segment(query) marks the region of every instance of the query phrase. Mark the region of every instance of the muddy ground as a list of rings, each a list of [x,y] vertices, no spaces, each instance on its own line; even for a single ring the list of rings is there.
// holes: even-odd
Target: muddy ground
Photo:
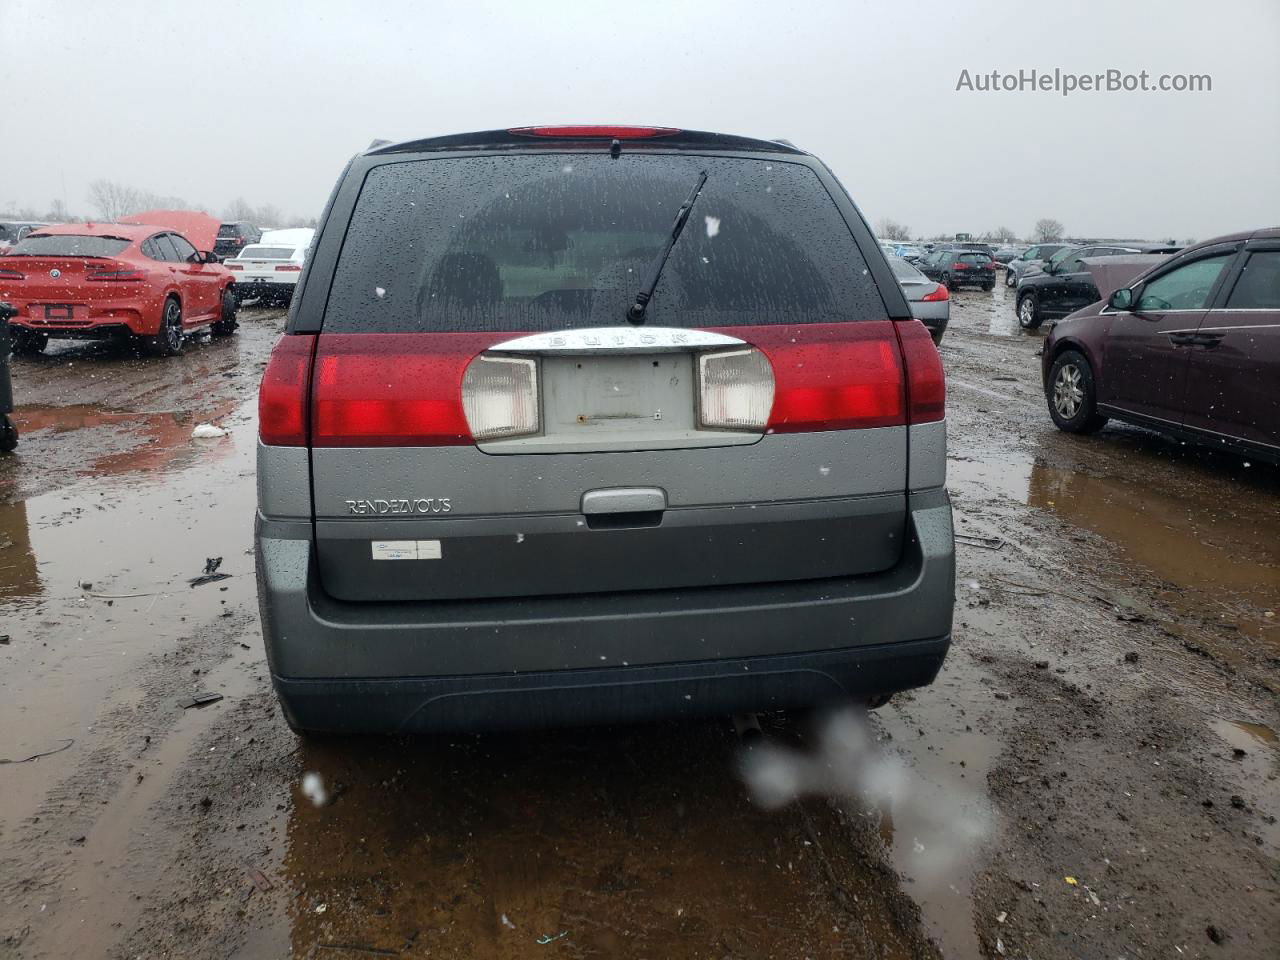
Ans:
[[[745,751],[728,721],[431,740],[366,739],[300,744],[279,718],[266,678],[252,579],[254,388],[283,317],[249,308],[237,337],[191,344],[180,359],[143,359],[109,346],[56,344],[47,356],[13,361],[23,443],[0,467],[0,752],[0,773],[0,957],[753,957],[1274,958],[1280,938],[1280,710],[1280,470],[1120,426],[1080,440],[1053,429],[1039,392],[1038,338],[1017,332],[1005,289],[958,294],[942,352],[949,372],[950,478],[959,535],[955,645],[938,681],[870,715],[871,750],[784,716],[764,717],[768,743]],[[741,772],[758,750],[782,754],[804,795],[775,808],[756,801]],[[208,557],[221,557],[228,580],[190,587]],[[316,773],[328,796],[318,807],[302,791],[305,774]],[[225,439],[191,440],[202,421],[228,428]],[[182,705],[205,691],[224,698],[203,708]]]

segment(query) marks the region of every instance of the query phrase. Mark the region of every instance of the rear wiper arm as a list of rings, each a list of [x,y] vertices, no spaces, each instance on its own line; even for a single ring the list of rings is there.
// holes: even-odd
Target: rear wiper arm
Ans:
[[[655,261],[647,282],[637,294],[635,300],[628,309],[626,315],[628,321],[633,324],[643,324],[647,306],[653,295],[671,251],[687,223],[693,206],[708,178],[707,171],[702,171],[693,189],[678,211],[669,236]]]

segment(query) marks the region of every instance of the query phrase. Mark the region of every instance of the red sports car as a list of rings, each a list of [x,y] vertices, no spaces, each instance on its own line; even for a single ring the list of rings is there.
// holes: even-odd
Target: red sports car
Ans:
[[[155,224],[84,224],[51,225],[29,234],[0,259],[0,301],[8,301],[19,311],[10,323],[14,353],[27,354],[42,352],[50,338],[99,339],[118,337],[140,338],[154,352],[163,356],[180,353],[186,333],[207,326],[215,336],[231,334],[237,326],[233,276],[208,250],[212,240],[200,251],[183,234],[203,239],[189,229],[182,232]]]

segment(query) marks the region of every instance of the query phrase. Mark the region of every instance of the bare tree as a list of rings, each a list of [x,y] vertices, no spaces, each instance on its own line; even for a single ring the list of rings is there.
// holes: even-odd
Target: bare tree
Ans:
[[[268,203],[257,208],[250,221],[261,227],[279,227],[284,220],[284,216],[278,207],[273,204]]]
[[[68,212],[65,203],[60,199],[53,199],[51,203],[50,207],[45,216],[48,221],[56,223],[60,223],[69,222],[73,219]]]
[[[104,179],[98,179],[91,182],[88,189],[90,202],[101,220],[112,221],[142,208],[139,204],[140,192],[133,187]]]
[[[910,239],[910,228],[887,217],[878,221],[876,228],[878,237],[884,239],[905,241]]]
[[[1065,231],[1063,224],[1058,220],[1051,218],[1042,218],[1036,222],[1033,233],[1035,240],[1041,243],[1057,241],[1061,239]]]
[[[100,218],[107,221],[114,221],[122,217],[148,210],[159,209],[186,209],[190,206],[181,197],[161,195],[124,184],[99,178],[89,184],[90,201]]]
[[[987,233],[986,239],[998,242],[1007,243],[1017,239],[1016,233],[1011,229],[1006,226],[999,226],[994,230]]]
[[[225,207],[223,215],[226,221],[238,221],[253,222],[256,215],[255,209],[242,197],[238,197]]]

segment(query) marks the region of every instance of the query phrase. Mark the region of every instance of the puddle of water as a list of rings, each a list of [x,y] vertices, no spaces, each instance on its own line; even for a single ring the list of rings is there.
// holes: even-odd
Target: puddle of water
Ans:
[[[997,283],[990,296],[990,300],[987,308],[988,314],[987,333],[999,336],[1022,336],[1023,334],[1016,317],[1014,303],[1014,291],[1005,287],[1003,274],[998,274]]]
[[[28,600],[39,596],[44,590],[32,548],[25,501],[10,503],[0,503],[0,609],[20,600]]]
[[[60,887],[61,892],[41,918],[49,927],[35,929],[31,946],[53,957],[93,956],[114,940],[117,931],[132,926],[146,905],[157,897],[159,884],[165,882],[159,865],[169,859],[165,849],[177,840],[150,826],[155,809],[173,787],[174,779],[191,754],[194,744],[216,721],[223,704],[200,710],[184,711],[156,745],[133,746],[119,761],[128,769],[118,789],[86,835],[74,867]],[[229,703],[248,695],[256,686],[251,672],[260,669],[253,655],[241,655],[227,660],[201,682],[203,688],[221,692]],[[134,859],[139,846],[148,852],[145,860]]]
[[[116,410],[89,404],[65,406],[19,406],[12,415],[24,439],[37,431],[48,430],[55,434],[79,434],[62,442],[87,443],[88,430],[124,435],[129,449],[122,451],[102,452],[82,460],[76,472],[100,478],[178,469],[193,463],[199,451],[192,449],[189,436],[194,425],[192,414],[174,412],[144,413]],[[207,419],[220,421],[232,413],[239,402],[229,397],[208,409]]]
[[[1280,852],[1280,752],[1280,738],[1274,730],[1263,724],[1245,721],[1220,718],[1210,721],[1210,728],[1234,750],[1244,751],[1232,759],[1243,769],[1245,790],[1253,792],[1253,796],[1245,796],[1256,805],[1262,815],[1275,818],[1269,823],[1260,818],[1256,824],[1266,847],[1273,856]]]
[[[991,701],[967,665],[952,654],[935,683],[901,706],[895,704],[874,714],[876,723],[892,736],[890,745],[910,757],[909,791],[883,813],[881,833],[889,847],[895,868],[911,880],[905,889],[920,906],[929,935],[937,940],[948,960],[979,960],[983,956],[974,927],[971,880],[983,840],[994,830],[995,814],[986,790],[986,778],[1004,746],[999,738],[974,730],[974,720],[991,710]]]
[[[1219,610],[1241,630],[1270,643],[1280,645],[1280,617],[1265,617],[1266,610],[1274,612],[1280,595],[1280,517],[1266,492],[1243,489],[1206,490],[1201,476],[1174,477],[1175,483],[1153,484],[1141,468],[1121,476],[1101,476],[1051,467],[1037,461],[1031,471],[1026,500],[1032,506],[1049,510],[1112,541],[1131,559],[1185,590],[1199,594],[1198,610]],[[1224,600],[1244,601],[1254,612],[1241,615],[1220,603]],[[1224,485],[1219,476],[1213,486]]]
[[[32,754],[63,738],[82,740],[113,693],[131,687],[131,673],[144,657],[175,647],[197,627],[228,611],[252,608],[255,597],[251,535],[254,510],[255,402],[245,401],[231,419],[238,421],[230,439],[206,442],[191,441],[189,424],[165,454],[169,467],[160,472],[137,460],[122,473],[81,480],[52,493],[0,505],[0,618],[11,641],[0,649],[0,756]],[[73,768],[71,763],[42,763],[13,768],[6,778],[0,834],[30,814],[58,776]],[[230,580],[193,588],[186,581],[200,573],[207,557],[219,557]]]
[[[527,957],[540,949],[539,938],[565,934],[563,948],[589,955],[636,956],[745,955],[829,956],[845,954],[858,937],[828,896],[818,848],[797,825],[796,810],[764,811],[749,801],[732,766],[736,743],[721,722],[459,739],[453,743],[379,740],[302,746],[301,768],[316,773],[337,801],[317,808],[295,787],[282,872],[293,894],[287,921],[294,955],[307,956],[320,944],[352,944],[463,956]],[[885,943],[868,956],[906,956],[892,939],[893,924],[856,863],[842,875],[868,947]],[[830,837],[819,804],[808,807],[819,843]]]
[[[1238,730],[1264,747],[1275,747],[1280,746],[1280,737],[1269,727],[1263,724],[1243,721],[1223,721],[1225,726],[1233,730]],[[1233,746],[1243,746],[1239,743],[1233,742]],[[1229,736],[1219,731],[1225,737]]]

